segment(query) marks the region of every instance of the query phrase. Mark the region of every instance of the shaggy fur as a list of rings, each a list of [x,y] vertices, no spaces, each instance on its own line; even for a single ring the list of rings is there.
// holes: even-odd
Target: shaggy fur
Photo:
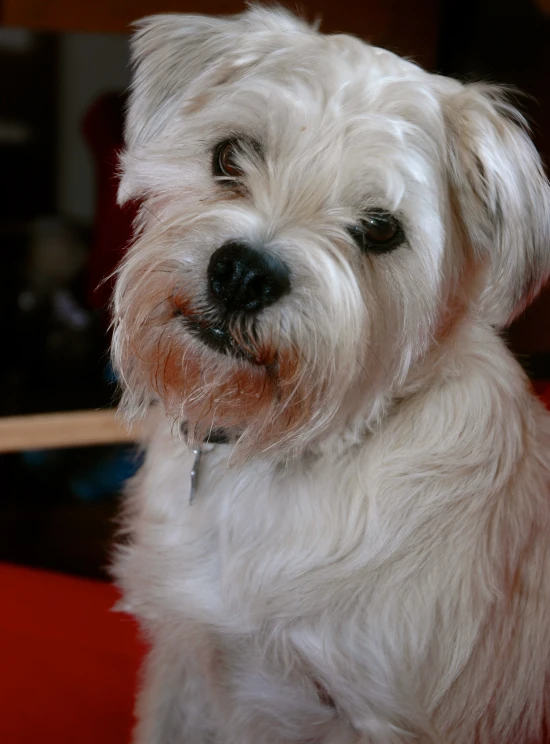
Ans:
[[[541,744],[548,729],[550,653],[550,418],[536,400],[498,333],[536,292],[550,271],[550,191],[521,117],[496,88],[431,75],[404,59],[348,36],[324,36],[283,11],[254,9],[236,17],[158,16],[142,21],[133,41],[134,78],[122,164],[120,200],[141,200],[135,241],[117,274],[113,357],[123,385],[123,407],[129,419],[151,415],[146,462],[128,491],[127,540],[119,549],[115,570],[129,610],[139,618],[152,643],[137,709],[135,744]],[[210,256],[224,243],[237,240],[261,247],[290,267],[292,291],[259,313],[227,319],[236,354],[214,351],[192,332],[190,324],[217,325],[220,313],[207,289]],[[385,254],[360,250],[350,231],[372,209],[392,213],[402,225],[405,241]],[[211,170],[216,144],[229,138],[240,139],[238,183],[226,182]],[[189,504],[191,451],[215,426],[232,440],[204,451],[195,500]]]

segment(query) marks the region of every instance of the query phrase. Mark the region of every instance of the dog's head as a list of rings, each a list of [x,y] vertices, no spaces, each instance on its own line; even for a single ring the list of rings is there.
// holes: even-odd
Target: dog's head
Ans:
[[[537,290],[550,268],[549,190],[539,160],[518,115],[497,90],[429,74],[407,61],[348,36],[324,36],[282,11],[257,9],[226,19],[181,15],[151,17],[141,23],[133,42],[134,77],[122,164],[120,200],[140,199],[141,205],[135,240],[119,272],[115,298],[114,359],[124,385],[124,404],[129,414],[138,415],[156,392],[171,415],[188,422],[191,436],[202,438],[213,425],[239,433],[242,452],[273,447],[288,454],[344,426],[357,433],[378,417],[431,348],[466,317],[503,327]]]

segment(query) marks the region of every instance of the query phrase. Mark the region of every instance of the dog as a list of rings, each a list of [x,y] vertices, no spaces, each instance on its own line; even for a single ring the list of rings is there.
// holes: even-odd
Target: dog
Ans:
[[[347,35],[325,35],[285,10],[254,7],[237,16],[165,15],[141,20],[132,42],[134,71],[121,164],[119,201],[139,201],[135,239],[118,271],[114,296],[113,359],[122,387],[121,406],[128,420],[147,420],[144,465],[128,489],[123,532],[113,565],[126,610],[137,617],[150,645],[136,708],[135,744],[542,744],[550,728],[550,416],[533,396],[528,381],[503,341],[502,331],[535,295],[550,272],[550,188],[523,119],[501,88],[430,74],[409,61]]]

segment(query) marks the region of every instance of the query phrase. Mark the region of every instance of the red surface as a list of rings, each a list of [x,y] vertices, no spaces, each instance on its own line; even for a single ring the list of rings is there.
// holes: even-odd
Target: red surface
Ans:
[[[110,611],[118,598],[116,590],[107,584],[0,564],[0,743],[9,744],[128,744],[132,725],[132,712],[138,668],[143,652],[135,624],[128,616]]]

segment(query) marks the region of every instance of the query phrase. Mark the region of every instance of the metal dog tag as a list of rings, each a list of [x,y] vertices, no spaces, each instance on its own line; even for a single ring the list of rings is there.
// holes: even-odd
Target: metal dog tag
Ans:
[[[194,460],[190,475],[190,485],[189,504],[193,503],[197,492],[199,480],[199,471],[202,455],[213,450],[216,445],[229,443],[229,438],[223,430],[219,429],[213,429],[203,442],[200,447],[192,449]]]
[[[190,478],[190,487],[189,504],[192,504],[194,499],[196,495],[198,484],[199,468],[202,455],[202,451],[200,448],[192,449],[194,455],[194,459],[193,464],[191,471]]]

